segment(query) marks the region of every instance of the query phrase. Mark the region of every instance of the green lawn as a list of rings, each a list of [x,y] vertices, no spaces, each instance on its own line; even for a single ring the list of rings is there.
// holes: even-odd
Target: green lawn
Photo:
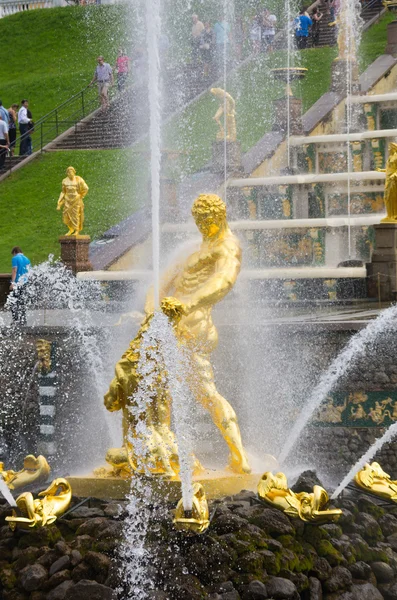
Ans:
[[[125,10],[124,6],[88,6],[86,7],[69,7],[21,12],[0,20],[0,38],[8,41],[9,49],[3,58],[1,68],[1,89],[3,105],[8,108],[14,102],[20,103],[22,98],[28,98],[35,121],[86,86],[92,78],[98,54],[103,54],[109,62],[114,63],[117,51],[117,43],[122,44],[127,42],[127,34],[124,22]]]
[[[20,245],[33,264],[45,260],[50,253],[59,256],[58,236],[66,234],[67,229],[62,222],[62,213],[56,210],[57,201],[61,190],[61,184],[66,168],[71,165],[75,167],[78,175],[82,175],[90,189],[85,200],[85,215],[86,219],[84,233],[95,239],[112,226],[126,217],[139,207],[140,190],[145,189],[146,179],[138,181],[134,176],[127,184],[125,174],[132,170],[136,173],[144,172],[140,156],[129,151],[117,150],[89,151],[53,152],[44,155],[10,176],[5,182],[1,183],[0,218],[0,272],[10,272],[10,250],[15,245]]]

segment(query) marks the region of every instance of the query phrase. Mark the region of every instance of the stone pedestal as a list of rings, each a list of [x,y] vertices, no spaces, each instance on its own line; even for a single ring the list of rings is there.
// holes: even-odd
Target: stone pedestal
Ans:
[[[6,273],[4,274],[0,273],[0,306],[3,306],[5,303],[9,292],[11,277],[11,273]]]
[[[397,289],[397,223],[382,223],[378,225],[374,225],[375,233],[375,245],[376,249],[372,255],[371,262],[367,264],[367,284],[368,296],[372,298],[380,298],[381,301],[396,301]]]
[[[287,134],[288,130],[288,111],[289,109],[290,118],[289,129],[290,135],[303,135],[302,120],[302,100],[291,96],[289,97],[281,98],[273,101],[274,111],[274,116],[275,120],[273,124],[272,130]]]
[[[242,170],[241,159],[241,147],[240,142],[226,141],[226,150],[227,172],[230,173],[240,174]],[[223,173],[225,169],[225,148],[224,141],[215,141],[212,146],[212,154],[211,171],[214,173]]]
[[[349,60],[336,58],[332,63],[331,76],[331,91],[346,95],[346,91],[348,78],[348,74],[351,68],[352,76],[352,93],[358,93],[359,89],[359,75],[357,62]]]
[[[388,24],[387,29],[387,44],[386,48],[385,53],[397,57],[397,20],[396,20]]]
[[[60,236],[59,241],[61,245],[61,261],[75,274],[82,271],[92,271],[93,269],[89,259],[89,246],[91,239],[89,235],[79,235],[77,236]]]

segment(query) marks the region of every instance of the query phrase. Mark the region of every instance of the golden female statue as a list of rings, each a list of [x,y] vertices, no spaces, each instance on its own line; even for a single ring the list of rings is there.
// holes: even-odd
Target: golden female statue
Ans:
[[[216,113],[213,118],[219,126],[219,130],[217,134],[217,141],[223,141],[225,137],[225,132],[224,125],[221,120],[221,118],[224,114],[226,105],[226,140],[234,142],[236,141],[236,132],[235,109],[235,101],[229,93],[220,88],[213,88],[209,91],[220,101],[220,105]]]
[[[63,221],[68,228],[67,236],[74,235],[79,235],[83,228],[84,220],[84,205],[83,200],[89,189],[87,185],[83,179],[76,175],[76,170],[72,167],[68,167],[66,171],[67,177],[62,182],[62,191],[58,200],[57,209],[59,211],[63,205]]]
[[[170,307],[174,306],[176,315],[173,319],[175,333],[179,343],[188,349],[191,363],[191,374],[186,375],[189,386],[196,400],[209,411],[214,422],[221,432],[230,450],[230,468],[239,473],[250,473],[250,468],[243,446],[235,412],[227,400],[220,395],[216,388],[210,358],[211,352],[217,347],[218,335],[211,316],[213,306],[224,298],[234,285],[241,267],[241,249],[237,239],[230,230],[226,218],[226,206],[218,196],[202,194],[195,200],[192,211],[196,224],[203,237],[200,248],[186,259],[170,268],[161,282],[160,296],[163,300],[162,309],[167,315]],[[155,472],[168,474],[175,469],[175,447],[169,427],[170,396],[159,375],[158,388],[148,409],[148,422],[153,434],[152,446],[154,453],[151,463],[156,466]],[[143,331],[147,329],[154,310],[153,289],[146,298],[145,311],[148,316],[143,323],[140,332],[116,366],[116,374],[105,397],[105,406],[111,411],[125,409],[126,403],[133,402],[133,395],[136,388],[140,341]],[[107,460],[116,468],[124,469],[127,455],[125,451],[115,449],[108,452]],[[124,439],[126,444],[126,432],[135,426],[125,410],[124,415]],[[164,444],[158,443],[162,437]]]
[[[389,155],[386,166],[386,169],[377,169],[378,171],[386,173],[386,178],[384,194],[384,201],[387,213],[387,216],[380,222],[397,222],[397,143],[389,143]]]

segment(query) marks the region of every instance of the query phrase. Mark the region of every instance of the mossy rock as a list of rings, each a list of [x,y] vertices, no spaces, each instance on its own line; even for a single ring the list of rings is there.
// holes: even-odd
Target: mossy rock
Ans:
[[[51,548],[55,545],[55,543],[62,539],[61,531],[54,525],[44,527],[35,529],[29,532],[25,536],[21,537],[18,543],[18,547],[21,549],[25,549],[29,547],[38,547],[47,546]]]
[[[298,558],[298,562],[296,568],[293,570],[297,573],[309,572],[313,567],[314,561],[313,557],[309,555],[303,554],[302,554],[297,557]]]
[[[385,514],[385,510],[369,498],[361,496],[358,501],[358,505],[359,511],[369,514],[375,518],[375,519],[379,519],[381,517]]]
[[[1,569],[0,570],[0,581],[2,585],[2,588],[6,590],[11,590],[15,588],[17,583],[17,578],[14,572],[11,567],[5,567]]]
[[[254,548],[267,549],[268,545],[266,540],[268,539],[263,531],[256,526],[250,525],[250,528],[254,529],[254,531],[250,531],[249,529],[243,529],[235,533],[235,537],[239,540],[246,542],[253,543]]]
[[[318,555],[327,559],[327,560],[331,566],[337,566],[343,562],[344,562],[344,558],[340,552],[333,546],[329,540],[323,539],[319,544],[317,548]]]
[[[282,560],[282,552],[272,552],[268,550],[261,550],[260,553],[263,557],[263,566],[266,570],[269,575],[276,575],[280,572]]]
[[[319,526],[310,525],[306,525],[303,534],[303,539],[310,544],[317,550],[319,545],[320,545],[321,541],[325,540],[329,540],[331,536],[323,527]]]
[[[296,554],[299,554],[303,552],[303,548],[301,544],[298,542],[296,538],[290,535],[283,535],[278,538],[278,540],[283,546],[283,547],[288,549],[292,551]]]
[[[237,572],[248,573],[255,576],[255,578],[259,577],[262,575],[264,567],[264,559],[263,552],[251,552],[238,557],[237,561],[234,562],[233,567]]]

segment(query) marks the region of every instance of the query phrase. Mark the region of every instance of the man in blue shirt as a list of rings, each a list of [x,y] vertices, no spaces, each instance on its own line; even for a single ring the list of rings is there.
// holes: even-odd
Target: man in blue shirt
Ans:
[[[295,27],[295,34],[297,46],[298,49],[303,49],[307,48],[308,44],[309,36],[309,29],[312,25],[312,20],[308,15],[304,7],[300,12],[299,16],[295,19],[294,23]]]
[[[27,281],[27,276],[30,265],[30,261],[22,252],[20,247],[16,246],[11,250],[12,258],[12,270],[10,290],[11,290],[10,305],[13,321],[26,326],[26,309],[24,295],[25,297],[25,289]]]

